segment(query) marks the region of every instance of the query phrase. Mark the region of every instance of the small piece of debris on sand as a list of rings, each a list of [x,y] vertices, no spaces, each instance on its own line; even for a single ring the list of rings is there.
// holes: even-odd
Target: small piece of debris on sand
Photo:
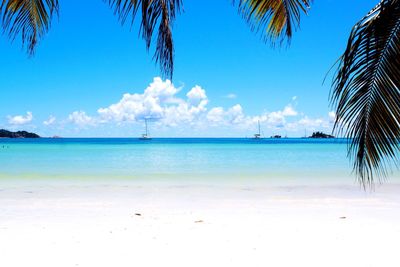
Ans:
[[[196,223],[203,223],[205,221],[201,220],[197,220],[197,221],[194,222]]]
[[[141,216],[141,214],[139,213],[135,213],[136,216]]]
[[[338,218],[342,219],[346,219],[346,217],[344,216]]]

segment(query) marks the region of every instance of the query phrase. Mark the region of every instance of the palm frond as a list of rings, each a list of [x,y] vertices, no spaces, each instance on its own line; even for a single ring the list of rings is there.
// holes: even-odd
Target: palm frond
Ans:
[[[289,42],[292,37],[294,31],[299,27],[301,16],[303,14],[307,14],[307,10],[311,7],[312,0],[239,0],[239,10],[243,16],[253,29],[258,32],[262,31],[265,40],[270,40],[274,44],[278,41],[281,45],[285,40]]]
[[[154,56],[155,61],[160,64],[163,75],[172,78],[173,73],[174,51],[174,46],[172,34],[172,26],[177,14],[182,10],[182,0],[106,0],[120,20],[123,25],[129,19],[133,24],[133,22],[138,12],[140,12],[141,17],[140,32],[144,41],[145,39],[147,49],[149,50],[152,43],[153,34],[156,29],[158,29],[156,45]]]
[[[51,24],[53,14],[58,14],[58,0],[1,0],[0,11],[0,15],[3,31],[8,34],[11,39],[13,40],[19,36],[21,37],[23,46],[27,45],[27,50],[29,54],[33,54],[38,41],[46,34]]]
[[[400,0],[383,0],[354,26],[348,41],[347,47],[339,62],[339,66],[333,82],[332,102],[336,107],[337,116],[334,128],[336,132],[342,133],[349,138],[349,146],[348,151],[354,162],[354,168],[360,181],[364,186],[372,184],[376,175],[381,178],[386,176],[390,162],[396,163],[396,156],[399,151],[400,123]]]

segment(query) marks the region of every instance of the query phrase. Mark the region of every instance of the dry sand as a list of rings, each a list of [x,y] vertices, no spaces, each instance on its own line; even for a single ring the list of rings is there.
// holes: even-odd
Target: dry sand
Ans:
[[[364,192],[356,185],[343,185],[323,187],[250,185],[180,185],[116,182],[115,183],[93,184],[2,183],[0,189],[0,266],[72,267],[179,266],[319,266],[363,266],[400,266],[398,247],[400,240],[400,185],[388,184],[376,188],[375,192]]]

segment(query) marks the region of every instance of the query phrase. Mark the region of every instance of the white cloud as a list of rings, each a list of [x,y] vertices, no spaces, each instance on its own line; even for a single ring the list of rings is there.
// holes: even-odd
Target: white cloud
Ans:
[[[97,115],[92,117],[87,115],[84,111],[76,111],[70,114],[65,122],[74,124],[82,128],[90,126],[110,125],[114,124],[121,125],[128,123],[141,123],[145,118],[153,120],[153,126],[162,129],[167,129],[171,127],[177,127],[175,131],[183,131],[187,129],[188,135],[195,130],[199,131],[207,129],[207,134],[215,130],[209,131],[208,127],[212,127],[217,131],[224,129],[232,129],[232,133],[253,131],[259,121],[263,129],[269,129],[274,132],[287,131],[301,133],[305,130],[320,130],[330,128],[334,113],[330,112],[325,118],[310,118],[297,111],[295,107],[296,96],[292,97],[290,103],[279,110],[253,115],[246,114],[244,109],[239,103],[229,107],[210,107],[206,90],[200,86],[196,85],[184,94],[180,94],[181,88],[176,88],[172,82],[156,77],[142,93],[125,93],[119,101],[108,106],[97,109]],[[49,125],[55,122],[55,118],[51,116],[44,124]]]
[[[223,97],[230,99],[236,99],[237,97],[237,95],[233,93],[231,93],[226,95]]]
[[[334,111],[330,111],[328,114],[329,118],[329,122],[332,123],[334,123],[336,120],[336,113]]]
[[[294,117],[299,114],[290,103],[282,110],[263,114],[259,116],[249,116],[245,114],[241,105],[237,104],[226,109],[222,107],[214,107],[209,110],[207,106],[209,101],[205,90],[197,85],[190,89],[186,94],[186,99],[176,96],[179,91],[169,80],[164,81],[157,77],[153,81],[144,91],[142,94],[137,93],[133,94],[126,93],[119,102],[98,110],[99,117],[99,121],[104,122],[114,122],[118,123],[129,122],[136,122],[141,121],[145,118],[150,118],[162,125],[171,127],[181,125],[208,125],[210,122],[212,126],[231,125],[241,128],[251,127],[259,121],[266,123],[270,128],[281,127],[286,123],[286,117]]]
[[[270,112],[268,113],[263,114],[262,116],[256,117],[253,119],[253,123],[258,122],[256,121],[265,122],[268,128],[284,128],[287,123],[287,118],[291,117],[295,117],[299,114],[298,113],[290,104],[286,106],[285,106],[283,110]]]
[[[272,112],[268,114],[261,119],[261,121],[267,121],[270,125],[279,126],[283,125],[286,121],[285,116],[283,112],[284,111],[275,111],[277,112]]]
[[[238,124],[242,122],[245,118],[245,116],[243,112],[243,108],[238,104],[237,104],[232,107],[228,109],[227,113],[228,117],[230,123],[234,124]]]
[[[13,116],[8,116],[8,123],[12,125],[24,125],[29,123],[33,120],[33,116],[32,112],[29,112],[29,110],[25,116],[21,115]]]
[[[331,128],[331,124],[328,122],[330,121],[323,118],[310,118],[307,116],[306,116],[302,118],[297,122],[297,129],[302,128],[311,131],[320,130],[324,129],[327,130]]]
[[[48,119],[48,120],[43,121],[43,124],[47,126],[49,126],[55,123],[56,119],[53,115],[50,115]]]
[[[260,115],[252,116],[246,115],[241,105],[237,104],[225,111],[222,107],[217,107],[213,108],[207,113],[207,117],[208,121],[212,122],[212,126],[221,125],[228,125],[243,129],[247,129],[254,128],[259,121],[265,127],[272,129],[280,128],[284,128],[287,122],[287,117],[293,117],[297,116],[298,112],[290,105],[286,106],[283,110],[279,111],[270,112],[266,112]]]
[[[287,105],[282,112],[282,115],[287,117],[290,116],[297,116],[298,114],[296,110],[290,105]]]
[[[223,108],[221,107],[214,107],[208,112],[206,116],[207,120],[208,120],[213,123],[219,123],[223,121],[224,119],[225,113]]]
[[[190,103],[194,105],[198,105],[202,100],[207,99],[206,93],[205,90],[200,87],[200,86],[197,85],[191,89],[186,95],[188,98]]]
[[[245,120],[247,119],[244,114],[241,105],[237,104],[225,111],[224,108],[220,107],[215,107],[210,110],[207,114],[206,117],[209,122],[213,123],[214,127],[216,125],[232,125],[243,124],[247,124],[249,123]]]
[[[314,119],[309,118],[309,117],[306,116],[299,120],[298,124],[305,127],[315,128],[318,127],[322,127],[326,126],[326,121],[320,118]]]
[[[126,93],[119,102],[98,110],[101,122],[115,122],[119,123],[140,121],[147,118],[159,121],[168,126],[175,126],[181,123],[193,123],[195,118],[207,110],[208,99],[205,90],[198,86],[193,87],[186,95],[187,99],[179,98],[175,95],[180,91],[168,80],[164,81],[157,76],[150,85],[146,88],[142,94],[137,93],[133,94]]]
[[[196,85],[196,86],[191,89],[187,94],[188,101],[187,101],[190,105],[192,109],[192,112],[198,113],[200,111],[204,111],[206,110],[206,106],[208,103],[208,99],[205,90],[201,88],[202,87]]]
[[[68,116],[68,121],[80,127],[84,127],[92,125],[95,125],[95,119],[94,119],[86,114],[84,111],[75,111]]]
[[[330,131],[331,127],[330,121],[324,118],[310,118],[307,116],[305,116],[299,119],[299,120],[286,123],[284,128],[288,131],[301,133],[304,130],[308,132],[317,131]]]
[[[108,122],[112,121],[119,122],[130,122],[142,120],[145,118],[159,119],[163,117],[165,112],[163,105],[167,105],[182,102],[174,98],[175,95],[179,90],[172,85],[171,81],[167,80],[164,82],[161,78],[157,77],[153,81],[145,90],[143,94],[132,94],[126,93],[118,103],[113,104],[106,108],[100,108],[98,112],[103,122]]]

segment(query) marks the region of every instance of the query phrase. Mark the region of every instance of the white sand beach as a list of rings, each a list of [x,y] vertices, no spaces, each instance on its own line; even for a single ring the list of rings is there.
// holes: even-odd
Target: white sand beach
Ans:
[[[0,0],[0,92],[0,267],[400,267],[400,0],[349,0],[169,1],[117,1]]]
[[[78,266],[82,267],[125,266],[321,266],[400,266],[397,245],[400,239],[400,184],[388,184],[377,186],[374,192],[364,192],[356,185],[319,187],[303,186],[284,187],[231,185],[177,185],[117,182],[113,183],[48,184],[3,183],[0,192],[0,266],[10,267],[19,266],[62,267]]]

